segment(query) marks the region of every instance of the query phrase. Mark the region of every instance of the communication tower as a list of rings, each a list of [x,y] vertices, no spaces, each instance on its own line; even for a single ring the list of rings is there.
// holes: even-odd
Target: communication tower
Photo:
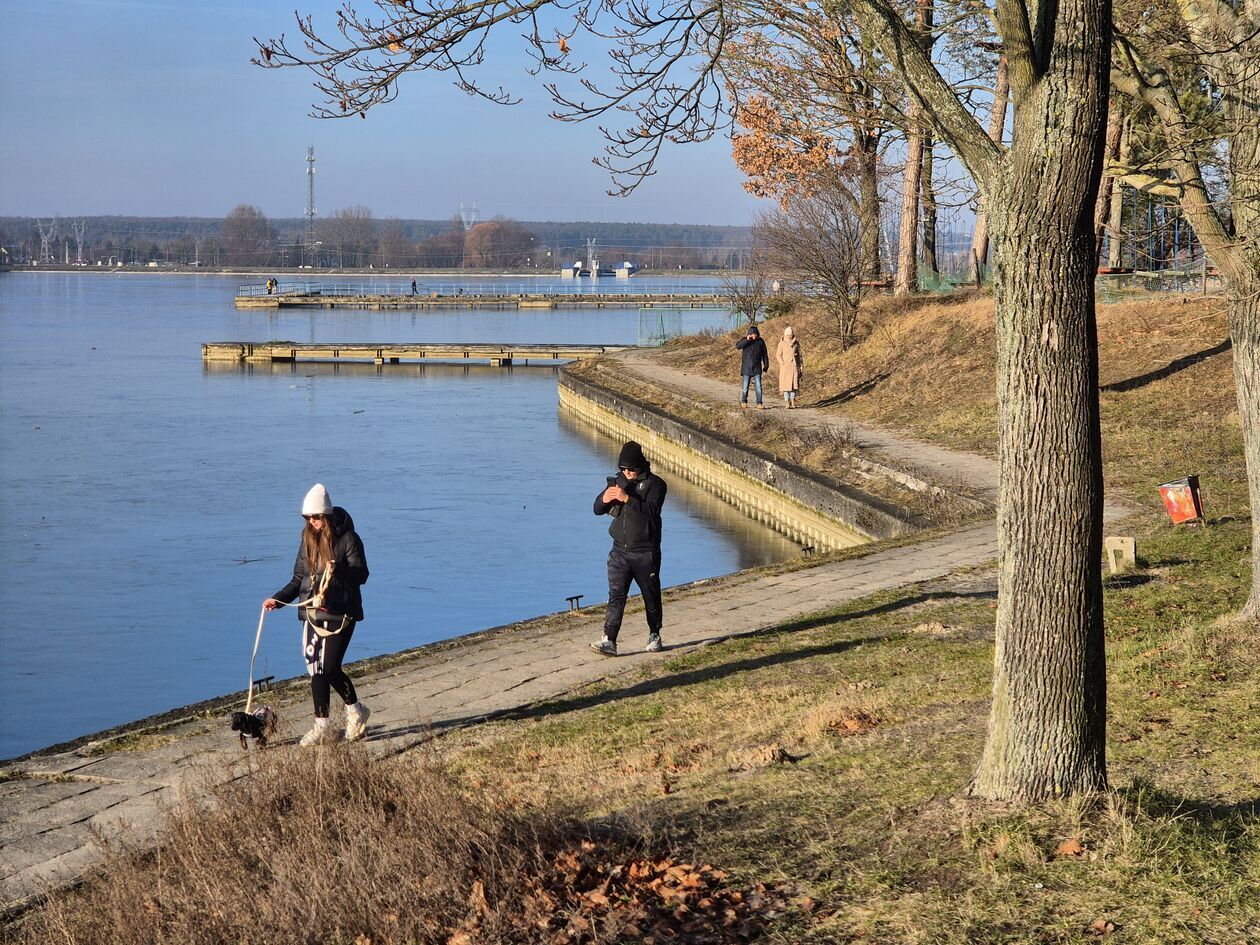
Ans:
[[[306,159],[307,167],[307,203],[305,212],[306,224],[306,231],[305,235],[308,245],[313,245],[315,241],[315,219],[316,215],[314,183],[315,179],[315,152],[313,146],[308,146]]]

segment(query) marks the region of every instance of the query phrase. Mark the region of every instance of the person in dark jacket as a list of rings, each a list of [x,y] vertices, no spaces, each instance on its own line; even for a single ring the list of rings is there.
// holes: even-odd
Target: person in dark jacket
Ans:
[[[646,652],[658,652],[662,649],[661,630],[663,624],[660,575],[661,551],[661,511],[667,492],[666,482],[651,472],[650,465],[638,443],[630,441],[623,446],[618,459],[619,472],[616,477],[610,477],[606,488],[595,498],[593,510],[596,515],[608,514],[613,518],[608,531],[614,542],[607,561],[608,597],[603,638],[589,646],[596,652],[610,656],[617,655],[617,642],[631,581],[636,582],[643,597],[649,631]]]
[[[762,374],[769,369],[768,349],[765,343],[760,337],[759,329],[754,325],[749,327],[744,337],[734,346],[742,351],[741,372],[742,377],[741,408],[747,409],[750,383],[755,383],[757,407],[764,409],[762,381]]]
[[[342,508],[333,506],[324,485],[316,483],[303,499],[302,514],[306,522],[290,581],[262,604],[268,612],[301,598],[298,615],[303,625],[304,656],[311,682],[315,716],[314,726],[299,742],[305,747],[338,741],[343,734],[329,725],[331,690],[335,690],[346,705],[344,737],[353,741],[363,736],[370,711],[358,698],[353,683],[341,666],[356,624],[364,618],[360,586],[366,582],[369,574],[363,546],[349,514]]]

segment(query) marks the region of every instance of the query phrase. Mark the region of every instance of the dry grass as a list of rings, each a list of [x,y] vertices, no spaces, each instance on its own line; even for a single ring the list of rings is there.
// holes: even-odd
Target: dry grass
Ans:
[[[987,574],[892,592],[760,636],[674,658],[641,678],[597,686],[538,708],[532,718],[456,735],[448,746],[454,769],[528,804],[572,805],[596,819],[616,815],[650,827],[686,856],[719,863],[749,880],[796,885],[818,907],[769,927],[766,939],[777,942],[983,943],[1071,943],[1094,937],[1093,924],[1116,941],[1170,945],[1250,942],[1260,929],[1260,833],[1255,786],[1260,777],[1260,669],[1251,629],[1217,620],[1240,604],[1247,523],[1226,523],[1208,531],[1158,526],[1140,536],[1148,569],[1107,585],[1112,793],[1025,809],[960,800],[982,743],[989,683],[993,611]]]
[[[245,778],[213,791],[209,804],[183,804],[171,812],[162,845],[153,853],[136,856],[115,848],[100,881],[33,914],[13,937],[13,942],[138,943],[167,942],[355,942],[361,935],[374,942],[446,942],[455,931],[469,926],[501,941],[530,941],[532,936],[513,933],[529,878],[540,874],[547,848],[556,846],[557,831],[521,814],[506,811],[490,797],[463,791],[438,771],[418,761],[369,762],[361,752],[340,750],[313,755],[274,750],[253,755],[255,769]]]
[[[1205,485],[1207,500],[1219,515],[1246,514],[1241,441],[1230,352],[1219,348],[1229,334],[1222,300],[1189,296],[1152,298],[1098,307],[1099,356],[1106,484],[1154,507],[1154,485],[1207,469],[1206,456],[1225,464]],[[800,402],[838,411],[847,418],[907,431],[926,440],[985,455],[996,455],[995,337],[991,296],[962,293],[905,300],[879,296],[866,302],[858,343],[845,352],[828,340],[819,315],[803,308],[765,323],[764,335],[773,341],[791,323],[804,348],[808,371]],[[698,336],[672,341],[662,356],[672,364],[717,378],[730,379],[735,363],[731,350],[738,331],[720,337]]]

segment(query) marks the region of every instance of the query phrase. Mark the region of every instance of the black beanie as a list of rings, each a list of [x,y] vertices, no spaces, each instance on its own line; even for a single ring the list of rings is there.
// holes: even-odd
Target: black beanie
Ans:
[[[623,446],[618,459],[618,467],[626,467],[641,472],[649,470],[649,464],[644,455],[641,447],[637,442],[629,441]]]

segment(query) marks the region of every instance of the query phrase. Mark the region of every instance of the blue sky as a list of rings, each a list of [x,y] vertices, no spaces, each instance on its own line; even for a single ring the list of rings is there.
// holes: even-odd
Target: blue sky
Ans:
[[[301,216],[305,207],[305,154],[308,143],[317,149],[317,209],[322,216],[349,205],[367,205],[377,217],[446,218],[474,202],[484,218],[497,214],[525,220],[612,220],[746,225],[762,205],[742,191],[726,139],[668,150],[658,173],[630,198],[607,197],[608,175],[590,163],[603,142],[594,126],[558,123],[545,117],[550,103],[516,43],[508,43],[484,75],[526,96],[526,103],[508,109],[466,96],[440,75],[409,76],[398,100],[359,119],[319,121],[306,116],[317,95],[303,70],[264,71],[249,64],[254,37],[292,33],[294,5],[331,24],[336,0],[227,1],[211,5],[145,0],[63,0],[54,4],[0,0],[0,215],[165,215],[224,216],[237,203],[255,204],[269,217]]]

